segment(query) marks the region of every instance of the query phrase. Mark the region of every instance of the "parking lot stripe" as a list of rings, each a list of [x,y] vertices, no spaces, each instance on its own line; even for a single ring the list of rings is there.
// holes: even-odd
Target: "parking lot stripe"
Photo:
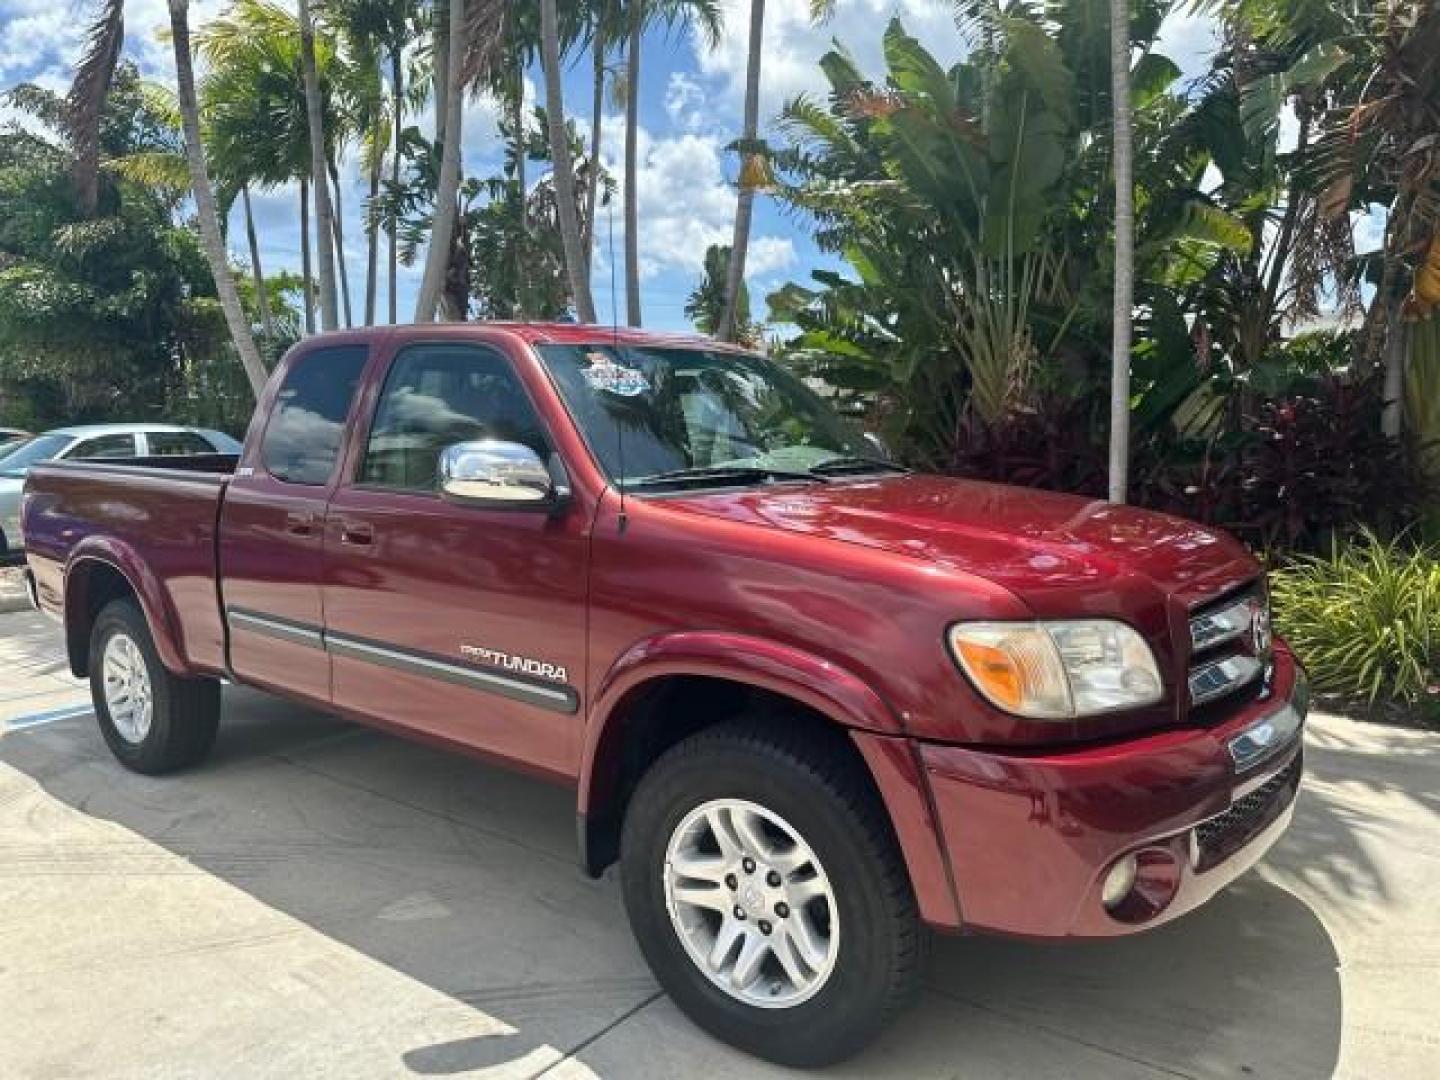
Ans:
[[[33,728],[68,719],[90,715],[93,711],[93,706],[87,702],[34,713],[21,715],[5,723],[3,730],[9,732]]]

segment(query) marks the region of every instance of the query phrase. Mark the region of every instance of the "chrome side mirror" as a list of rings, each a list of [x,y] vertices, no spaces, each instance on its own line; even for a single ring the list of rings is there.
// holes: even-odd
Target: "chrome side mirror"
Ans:
[[[438,480],[441,493],[446,498],[496,507],[545,509],[559,505],[564,494],[537,453],[523,444],[491,439],[483,439],[453,444],[441,451],[438,466]]]

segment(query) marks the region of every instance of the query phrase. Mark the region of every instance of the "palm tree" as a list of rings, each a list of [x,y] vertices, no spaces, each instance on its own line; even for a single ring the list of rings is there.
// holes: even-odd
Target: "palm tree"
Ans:
[[[266,382],[267,374],[250,331],[230,269],[206,165],[201,139],[198,98],[196,92],[188,23],[188,0],[168,0],[172,40],[176,62],[178,98],[186,151],[202,241],[216,286],[225,319],[253,392],[258,397]]]
[[[754,174],[764,162],[757,149],[759,93],[764,26],[765,0],[751,0],[746,83],[741,140],[739,146],[742,157],[742,164],[733,237],[726,279],[725,304],[716,335],[723,341],[734,340],[737,323],[738,298],[743,281],[757,180]]]
[[[109,91],[124,39],[123,0],[104,0],[101,10],[88,32],[85,52],[78,64],[67,99],[67,128],[74,156],[72,173],[81,210],[87,216],[95,212],[98,195],[98,175],[100,152],[100,125],[104,104]]]
[[[448,0],[448,29],[445,39],[446,52],[444,94],[436,109],[443,114],[443,123],[438,130],[443,141],[441,164],[435,209],[424,272],[415,311],[415,322],[433,321],[450,261],[452,241],[456,228],[462,134],[463,67],[466,44],[465,0]]]
[[[631,0],[626,14],[627,32],[625,94],[626,123],[623,201],[625,230],[625,269],[628,325],[642,326],[639,275],[638,154],[638,111],[643,31],[653,21],[663,21],[673,29],[688,26],[699,30],[712,48],[717,43],[723,23],[716,0]]]
[[[333,242],[332,208],[327,177],[327,161],[323,111],[315,49],[315,30],[308,0],[299,0],[298,9],[301,50],[301,61],[310,149],[310,177],[314,195],[317,229],[318,267],[321,326],[324,331],[338,328],[336,277]]]
[[[583,322],[594,323],[596,318],[589,280],[589,266],[582,240],[576,192],[576,183],[564,109],[560,64],[561,48],[556,0],[540,0],[542,62],[546,88],[546,113],[559,221],[567,271],[573,293],[578,317]]]
[[[1113,328],[1108,483],[1109,501],[1125,504],[1128,492],[1130,409],[1130,364],[1134,278],[1134,229],[1133,140],[1131,98],[1130,10],[1128,0],[1110,0],[1110,33],[1115,211],[1115,243],[1112,324]]]

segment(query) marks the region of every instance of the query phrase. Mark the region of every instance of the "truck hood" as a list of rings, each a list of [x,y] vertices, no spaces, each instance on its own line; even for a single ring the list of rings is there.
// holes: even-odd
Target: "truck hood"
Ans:
[[[1260,567],[1242,545],[1224,533],[1173,516],[1060,493],[928,475],[910,474],[688,495],[664,500],[669,509],[791,531],[921,559],[1001,584],[1026,601],[1039,615],[1083,613],[1086,606],[1077,595],[1105,594],[1122,577],[1143,579],[1165,596],[1189,606],[1254,578]]]

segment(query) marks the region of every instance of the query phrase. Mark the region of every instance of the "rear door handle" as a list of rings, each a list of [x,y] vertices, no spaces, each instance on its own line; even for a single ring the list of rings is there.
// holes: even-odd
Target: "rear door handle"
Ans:
[[[304,537],[313,535],[315,531],[316,516],[313,512],[287,512],[285,520],[285,527],[287,532],[292,535]]]
[[[368,546],[374,541],[374,530],[371,524],[363,522],[347,522],[341,522],[340,539],[343,544],[359,546]]]

